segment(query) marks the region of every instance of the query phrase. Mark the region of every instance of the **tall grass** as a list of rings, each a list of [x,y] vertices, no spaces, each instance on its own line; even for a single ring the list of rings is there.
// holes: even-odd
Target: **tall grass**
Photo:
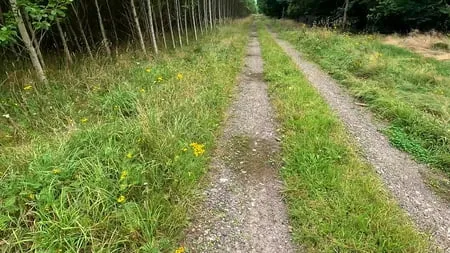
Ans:
[[[295,65],[270,36],[266,30],[260,27],[259,32],[264,62],[264,77],[267,82],[277,110],[283,131],[282,154],[284,165],[281,172],[285,185],[285,194],[295,241],[309,252],[426,252],[430,250],[427,236],[417,232],[412,223],[393,200],[374,171],[359,158],[354,144],[350,142],[343,126],[314,88],[308,82]]]
[[[2,90],[2,109],[5,115],[1,119],[0,174],[0,250],[10,252],[36,251],[41,252],[149,252],[170,251],[174,249],[187,222],[187,210],[194,200],[193,191],[197,188],[199,178],[204,174],[217,129],[229,100],[237,74],[240,70],[248,33],[248,21],[239,21],[213,32],[194,45],[178,50],[164,53],[151,61],[125,53],[114,62],[84,62],[69,72],[62,70],[50,71],[51,83],[45,86],[33,83],[31,78],[21,76]],[[205,153],[194,153],[191,143],[205,144]]]
[[[292,22],[280,21],[269,21],[273,28],[280,33],[281,37],[291,43],[308,58],[316,62],[349,89],[354,96],[368,104],[370,109],[380,118],[390,123],[386,133],[395,146],[414,155],[416,159],[440,169],[450,177],[450,62],[440,62],[434,59],[426,58],[402,48],[384,44],[374,35],[351,35],[321,28],[310,28]]]

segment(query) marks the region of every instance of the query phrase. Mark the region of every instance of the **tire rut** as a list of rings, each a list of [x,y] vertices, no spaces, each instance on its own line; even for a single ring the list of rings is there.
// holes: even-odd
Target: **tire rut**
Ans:
[[[274,119],[273,110],[267,92],[267,85],[262,81],[263,65],[260,48],[256,33],[252,31],[249,44],[244,68],[240,76],[235,99],[228,112],[228,118],[225,123],[223,135],[219,140],[210,167],[207,189],[203,192],[204,200],[199,211],[194,215],[192,224],[187,232],[186,246],[190,252],[295,252],[289,230],[287,213],[281,194],[282,184],[279,180],[279,170],[280,166],[279,145],[277,141],[277,125]]]
[[[381,126],[377,126],[370,112],[358,106],[355,100],[328,75],[317,66],[303,59],[302,55],[289,43],[278,38],[276,34],[270,33],[278,44],[291,58],[311,83],[337,114],[360,146],[368,162],[374,167],[396,199],[399,204],[409,215],[422,230],[431,233],[439,247],[446,252],[450,252],[450,207],[431,191],[424,181],[420,173],[429,170],[426,166],[416,162],[407,154],[391,146],[387,137],[380,133]]]

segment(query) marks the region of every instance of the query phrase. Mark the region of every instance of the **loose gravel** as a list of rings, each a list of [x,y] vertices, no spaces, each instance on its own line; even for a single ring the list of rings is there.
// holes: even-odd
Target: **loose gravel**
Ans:
[[[228,118],[225,123],[223,135],[220,139],[212,161],[208,179],[209,184],[204,193],[204,201],[201,207],[194,216],[192,225],[189,229],[185,243],[189,252],[295,252],[291,239],[285,205],[280,194],[282,184],[279,180],[279,173],[280,161],[277,128],[270,101],[268,97],[266,84],[262,81],[263,67],[261,52],[256,33],[252,31],[246,59],[246,64],[240,77],[236,97],[228,113]]]
[[[427,167],[414,161],[409,155],[391,146],[388,139],[379,130],[384,127],[375,121],[370,112],[361,106],[330,77],[317,66],[305,60],[295,48],[272,33],[279,46],[289,55],[312,84],[338,115],[359,144],[367,160],[376,170],[399,203],[421,229],[432,234],[438,246],[446,252],[450,252],[450,206],[436,196],[427,186],[421,176],[421,172],[428,171]]]

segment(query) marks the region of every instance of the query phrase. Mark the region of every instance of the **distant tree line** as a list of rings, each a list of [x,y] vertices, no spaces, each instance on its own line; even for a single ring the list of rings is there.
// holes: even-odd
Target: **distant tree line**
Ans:
[[[313,22],[329,25],[337,24],[359,30],[363,30],[383,32],[408,32],[414,29],[425,30],[423,31],[434,29],[447,32],[450,28],[450,0],[258,0],[259,11],[269,16],[280,18],[282,17],[294,19],[312,24]]]
[[[63,52],[67,66],[71,65],[76,57],[85,54],[93,59],[99,54],[114,57],[118,52],[119,45],[124,42],[135,42],[139,44],[143,54],[158,54],[159,47],[169,48],[182,47],[206,32],[234,18],[245,16],[256,9],[255,4],[250,0],[0,0],[0,61],[5,62],[20,59],[30,59],[33,66],[40,80],[46,82],[45,67],[45,53]],[[152,50],[147,50],[147,45],[151,45]]]

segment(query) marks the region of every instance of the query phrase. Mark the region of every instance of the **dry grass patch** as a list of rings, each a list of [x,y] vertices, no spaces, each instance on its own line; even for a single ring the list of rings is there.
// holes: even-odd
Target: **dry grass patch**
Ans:
[[[386,44],[393,45],[409,49],[426,57],[434,58],[438,60],[443,61],[450,60],[450,40],[448,36],[438,33],[434,32],[424,33],[420,33],[414,32],[406,36],[392,35],[387,36],[382,40]]]

